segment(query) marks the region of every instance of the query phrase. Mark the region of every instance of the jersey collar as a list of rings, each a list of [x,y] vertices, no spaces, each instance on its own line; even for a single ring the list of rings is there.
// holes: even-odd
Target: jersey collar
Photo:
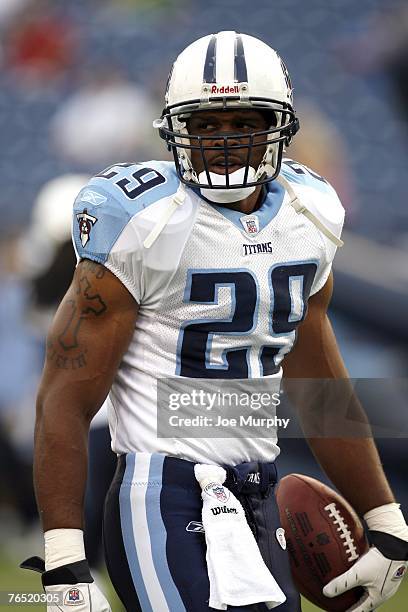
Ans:
[[[285,188],[276,181],[272,181],[266,185],[263,185],[261,206],[257,210],[246,215],[246,214],[212,202],[202,196],[199,188],[192,188],[197,195],[232,223],[243,232],[243,225],[241,221],[242,217],[250,217],[257,216],[259,228],[257,234],[261,232],[279,212],[285,195]]]

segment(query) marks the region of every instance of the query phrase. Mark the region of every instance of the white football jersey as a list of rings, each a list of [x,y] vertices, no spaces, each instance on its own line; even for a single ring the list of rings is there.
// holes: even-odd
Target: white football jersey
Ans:
[[[157,433],[157,379],[177,377],[194,385],[194,379],[214,379],[218,389],[223,381],[271,378],[279,386],[282,358],[292,349],[298,324],[305,318],[308,298],[323,287],[329,275],[336,247],[311,220],[295,211],[283,186],[277,180],[266,185],[263,203],[257,211],[248,215],[214,204],[202,198],[199,191],[187,188],[185,201],[173,214],[151,247],[146,249],[143,244],[177,191],[179,182],[173,163],[152,161],[138,164],[117,164],[91,179],[77,197],[74,210],[73,237],[78,259],[86,258],[101,263],[119,278],[140,305],[139,313],[132,341],[122,361],[107,400],[113,451],[119,454],[130,452],[157,452],[198,462],[232,464],[254,460],[273,461],[279,453],[276,437],[252,438],[158,438]],[[326,181],[308,169],[290,160],[284,160],[281,173],[311,212],[339,238],[345,212],[335,192]]]

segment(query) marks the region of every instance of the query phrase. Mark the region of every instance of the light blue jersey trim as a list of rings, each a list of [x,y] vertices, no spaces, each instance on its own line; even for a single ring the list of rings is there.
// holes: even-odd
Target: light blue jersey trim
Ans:
[[[289,182],[311,187],[325,194],[333,195],[335,192],[333,188],[325,179],[302,164],[290,159],[284,159],[282,163],[280,172]]]
[[[79,258],[87,258],[102,264],[106,261],[112,248],[130,219],[130,215],[110,193],[104,189],[88,184],[79,194],[74,204],[73,237]],[[83,199],[89,197],[90,192],[96,198],[103,199],[103,203],[95,204]]]
[[[152,556],[155,569],[167,603],[168,609],[172,612],[185,612],[185,608],[178,591],[175,585],[168,566],[166,552],[167,532],[161,514],[160,503],[160,499],[162,488],[162,483],[163,463],[166,456],[155,453],[151,457],[149,473],[149,484],[146,491],[146,513],[151,545]]]
[[[250,214],[250,216],[257,216],[259,221],[259,232],[263,230],[273,219],[276,216],[280,209],[285,195],[285,191],[284,187],[274,180],[266,185],[267,191],[261,207],[257,210]],[[221,214],[231,222],[239,229],[244,232],[243,226],[240,220],[245,215],[243,212],[234,210],[220,205],[215,204],[204,198],[199,192],[201,198],[205,199],[215,210]]]
[[[126,457],[126,468],[119,495],[120,515],[121,524],[124,543],[128,563],[132,578],[143,612],[153,612],[145,586],[140,567],[135,542],[132,520],[131,498],[132,484],[135,466],[135,454],[128,454]]]
[[[111,250],[126,226],[134,215],[161,199],[176,192],[179,183],[173,163],[167,162],[150,161],[137,164],[131,164],[125,166],[117,165],[112,166],[99,175],[92,178],[79,194],[74,204],[73,237],[77,253],[80,258],[86,258],[104,264],[108,258]]]
[[[168,162],[151,160],[144,162],[136,163],[125,167],[118,164],[112,166],[98,176],[94,176],[90,181],[89,186],[99,187],[108,192],[117,200],[130,216],[133,216],[142,210],[155,202],[176,192],[179,185],[179,180],[173,162]],[[133,198],[128,196],[126,192],[131,192],[141,186],[146,187],[140,194]],[[135,179],[133,175],[144,169],[151,169],[151,171],[143,175],[140,179]],[[164,178],[164,182],[155,185],[154,180],[159,175]],[[106,178],[102,176],[104,173],[108,175],[113,172],[117,173],[111,178]],[[148,187],[150,183],[153,187]]]

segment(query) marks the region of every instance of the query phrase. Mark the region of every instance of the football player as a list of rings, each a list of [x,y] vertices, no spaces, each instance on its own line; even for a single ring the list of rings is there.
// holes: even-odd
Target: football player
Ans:
[[[300,611],[300,598],[292,583],[274,495],[278,449],[276,437],[158,437],[158,387],[163,378],[195,388],[197,379],[213,381],[214,387],[256,379],[277,386],[283,374],[291,378],[348,378],[326,313],[332,293],[332,261],[340,241],[344,211],[331,185],[312,171],[282,156],[298,129],[289,75],[278,53],[252,36],[225,31],[196,40],[177,57],[170,74],[162,117],[154,124],[174,155],[174,162],[116,163],[95,177],[82,189],[75,203],[73,234],[78,262],[72,285],[60,306],[48,336],[46,362],[38,398],[35,451],[35,481],[38,503],[45,533],[45,567],[37,560],[47,594],[61,594],[59,611],[74,604],[81,610],[102,612],[111,608],[93,581],[84,555],[82,521],[89,422],[105,401],[108,407],[113,450],[118,454],[117,472],[107,497],[104,530],[107,566],[113,584],[127,611],[200,612],[212,609],[201,515],[201,489],[195,477],[195,464],[213,464],[226,468],[226,484],[242,503],[265,563],[287,599],[276,607],[282,612]],[[367,522],[373,546],[353,567],[352,574],[339,577],[325,589],[331,597],[359,584],[367,590],[355,611],[373,610],[395,592],[406,568],[408,529],[388,484],[373,441],[367,438],[310,439],[311,448],[332,481]],[[228,606],[231,611],[268,609],[257,599]],[[223,496],[222,481],[216,494]]]

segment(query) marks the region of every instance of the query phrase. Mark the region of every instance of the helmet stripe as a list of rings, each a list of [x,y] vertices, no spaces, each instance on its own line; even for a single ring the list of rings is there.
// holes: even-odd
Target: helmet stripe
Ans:
[[[217,39],[215,35],[213,35],[210,40],[208,45],[204,67],[203,78],[203,83],[216,83],[216,55]]]
[[[235,48],[234,71],[234,81],[239,83],[244,82],[248,82],[247,66],[245,57],[245,53],[242,38],[240,34],[237,34],[235,41]]]

